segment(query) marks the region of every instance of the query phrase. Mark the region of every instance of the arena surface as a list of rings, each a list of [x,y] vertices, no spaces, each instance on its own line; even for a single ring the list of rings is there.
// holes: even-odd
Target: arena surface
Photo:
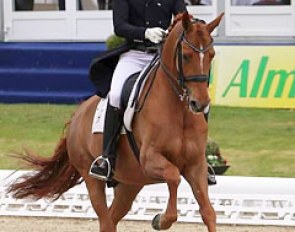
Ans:
[[[55,218],[33,217],[0,217],[0,232],[69,232],[99,232],[98,224],[97,220],[79,219]],[[295,232],[295,227],[286,227],[264,226],[253,226],[231,225],[218,225],[217,230],[219,232]],[[122,221],[118,227],[118,232],[152,232],[156,231],[151,228],[150,222],[146,221],[128,221],[124,220],[126,221]],[[206,228],[202,224],[182,223],[175,223],[171,229],[166,232],[192,232],[194,231],[199,232],[207,232]]]

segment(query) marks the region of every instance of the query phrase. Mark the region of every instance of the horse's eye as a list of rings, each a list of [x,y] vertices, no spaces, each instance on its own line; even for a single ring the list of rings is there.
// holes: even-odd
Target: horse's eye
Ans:
[[[183,59],[185,62],[189,62],[190,60],[190,56],[187,54],[183,54]]]

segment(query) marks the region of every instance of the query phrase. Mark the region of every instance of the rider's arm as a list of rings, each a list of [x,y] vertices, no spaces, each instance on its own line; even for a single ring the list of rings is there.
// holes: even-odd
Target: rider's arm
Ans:
[[[129,23],[129,8],[128,1],[126,0],[114,0],[113,5],[113,21],[115,34],[121,37],[123,37],[130,41],[139,40],[143,41],[145,38],[145,32],[146,28],[145,27],[135,26]]]

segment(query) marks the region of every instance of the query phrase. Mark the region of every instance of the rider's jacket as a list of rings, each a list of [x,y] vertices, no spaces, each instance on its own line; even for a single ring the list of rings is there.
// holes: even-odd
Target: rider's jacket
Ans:
[[[113,21],[115,34],[121,37],[126,38],[128,42],[139,41],[144,41],[144,37],[146,28],[156,27],[160,27],[166,30],[171,23],[172,16],[182,12],[186,11],[186,7],[183,0],[113,0]]]

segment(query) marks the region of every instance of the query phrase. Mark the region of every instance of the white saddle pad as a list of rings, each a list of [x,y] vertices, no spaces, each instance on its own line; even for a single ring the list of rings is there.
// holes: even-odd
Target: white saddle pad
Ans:
[[[102,98],[98,104],[94,115],[92,126],[92,133],[102,133],[103,131],[105,118],[107,106],[108,98]]]

